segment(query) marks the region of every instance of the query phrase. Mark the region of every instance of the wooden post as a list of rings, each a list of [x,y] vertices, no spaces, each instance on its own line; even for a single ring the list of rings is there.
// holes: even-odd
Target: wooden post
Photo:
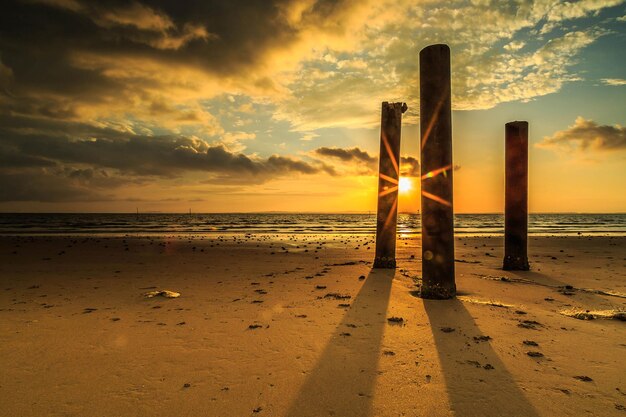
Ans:
[[[528,121],[515,121],[505,124],[505,232],[505,254],[503,264],[503,270],[529,270],[529,265],[527,253],[528,201]]]
[[[431,299],[444,299],[453,298],[456,294],[454,254],[453,178],[451,110],[450,71],[450,48],[444,44],[430,45],[420,51],[420,113],[421,157],[422,257],[422,282],[421,297]]]
[[[402,114],[408,109],[405,103],[394,103],[382,102],[379,169],[378,198],[376,240],[376,250],[374,264],[374,268],[396,268],[395,254],[396,248],[396,234],[400,151]]]

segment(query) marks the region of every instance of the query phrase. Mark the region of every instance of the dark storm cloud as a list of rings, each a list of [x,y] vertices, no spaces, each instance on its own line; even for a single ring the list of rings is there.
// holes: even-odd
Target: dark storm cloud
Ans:
[[[42,169],[40,170],[28,170],[17,172],[5,172],[0,169],[0,202],[15,201],[36,201],[49,202],[72,201],[101,201],[112,197],[95,191],[89,187],[80,184],[62,175]]]
[[[11,88],[16,92],[46,92],[97,100],[110,95],[122,86],[121,81],[108,76],[98,69],[79,68],[71,61],[74,52],[88,52],[93,55],[120,58],[128,56],[141,59],[155,60],[167,64],[182,64],[192,66],[215,75],[232,77],[242,74],[258,73],[268,54],[283,50],[301,40],[300,33],[312,26],[323,32],[336,30],[333,26],[355,2],[348,1],[317,1],[294,21],[289,15],[299,0],[241,0],[234,2],[219,0],[195,1],[153,1],[141,3],[137,1],[119,1],[39,0],[23,1],[4,1],[0,18],[0,55],[5,66],[14,73],[14,82]],[[259,87],[272,88],[271,79],[260,77],[256,81]]]
[[[186,138],[155,138],[135,137],[124,142],[100,140],[73,143],[63,139],[52,140],[47,137],[44,141],[29,139],[19,141],[22,158],[19,163],[0,166],[0,201],[98,201],[113,198],[105,196],[104,190],[111,190],[124,185],[146,183],[151,176],[171,177],[194,170],[210,173],[216,178],[209,182],[216,184],[261,183],[275,177],[296,174],[314,174],[320,172],[335,173],[332,168],[320,163],[314,164],[277,155],[261,160],[254,160],[242,154],[232,153],[220,146],[204,146]],[[0,161],[6,160],[8,155],[2,152],[8,148],[2,146],[0,150]],[[71,165],[84,166],[88,165],[103,167],[107,169],[78,168]],[[45,161],[52,167],[36,168],[43,165],[41,161]],[[47,158],[27,155],[34,152]]]
[[[19,117],[0,117],[0,180],[4,186],[2,197],[3,201],[30,198],[43,201],[53,201],[85,194],[85,187],[96,189],[110,189],[130,183],[143,183],[150,177],[176,178],[190,172],[204,172],[213,176],[222,178],[222,182],[247,182],[261,183],[277,177],[299,174],[307,175],[321,173],[336,175],[333,168],[319,161],[305,161],[284,156],[274,155],[267,158],[253,158],[243,154],[231,152],[221,145],[210,145],[200,139],[181,136],[144,136],[105,127],[101,128],[82,123],[75,123],[41,119],[32,121],[28,127]]]
[[[336,25],[354,2],[318,0],[298,9],[299,0],[181,1],[8,0],[3,2],[0,14],[0,174],[1,200],[58,201],[72,199],[96,199],[104,195],[92,190],[112,189],[129,182],[137,183],[152,177],[177,178],[190,172],[206,172],[208,178],[222,178],[222,182],[232,181],[261,183],[276,177],[298,174],[335,173],[332,167],[312,158],[305,160],[276,155],[265,158],[252,157],[191,137],[172,135],[151,136],[136,134],[151,123],[164,131],[178,131],[179,123],[194,123],[204,129],[203,136],[217,139],[222,129],[201,106],[185,107],[186,94],[196,94],[196,74],[206,78],[197,81],[200,86],[208,80],[236,82],[262,90],[274,89],[274,81],[267,75],[275,57],[303,39],[310,28],[332,32],[342,25]],[[186,72],[183,80],[177,71]]]
[[[20,168],[45,167],[56,166],[55,162],[47,159],[23,154],[17,151],[16,149],[0,147],[0,167],[5,168],[13,168],[11,169]]]
[[[0,130],[0,159],[6,159],[15,154],[21,155],[21,166],[37,166],[54,161],[61,163],[85,164],[96,167],[112,168],[135,175],[152,175],[168,177],[176,176],[188,171],[198,171],[235,174],[239,176],[257,176],[265,179],[294,173],[311,174],[323,172],[334,173],[331,168],[320,163],[311,163],[283,156],[273,155],[266,159],[254,159],[243,154],[230,152],[221,145],[210,145],[199,139],[184,137],[161,136],[153,137],[127,134],[124,139],[113,139],[106,137],[93,137],[89,139],[72,140],[65,137],[55,136],[43,136],[39,134],[6,135],[6,131]]]

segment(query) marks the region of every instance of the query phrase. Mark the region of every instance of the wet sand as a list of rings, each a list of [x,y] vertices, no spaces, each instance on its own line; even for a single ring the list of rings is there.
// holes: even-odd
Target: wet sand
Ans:
[[[457,300],[428,302],[413,295],[420,276],[419,237],[399,240],[397,270],[372,270],[373,236],[238,236],[180,238],[1,237],[0,245],[0,414],[10,416],[547,416],[626,416],[626,322],[613,318],[626,309],[626,237],[531,237],[529,245],[530,272],[502,272],[502,237],[457,238]],[[178,298],[144,297],[145,292],[168,289],[182,294]]]

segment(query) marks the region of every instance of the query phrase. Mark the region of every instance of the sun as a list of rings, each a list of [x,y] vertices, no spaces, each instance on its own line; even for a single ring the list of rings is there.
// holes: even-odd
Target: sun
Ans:
[[[402,193],[408,193],[413,188],[411,179],[409,178],[403,177],[405,178],[400,178],[399,183],[399,192]]]

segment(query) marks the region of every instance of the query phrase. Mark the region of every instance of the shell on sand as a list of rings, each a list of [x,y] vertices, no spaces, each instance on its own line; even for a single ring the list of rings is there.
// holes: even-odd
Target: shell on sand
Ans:
[[[145,298],[152,298],[156,296],[161,296],[167,298],[176,298],[180,296],[181,295],[180,293],[168,290],[158,290],[156,291],[151,291],[144,294]]]

